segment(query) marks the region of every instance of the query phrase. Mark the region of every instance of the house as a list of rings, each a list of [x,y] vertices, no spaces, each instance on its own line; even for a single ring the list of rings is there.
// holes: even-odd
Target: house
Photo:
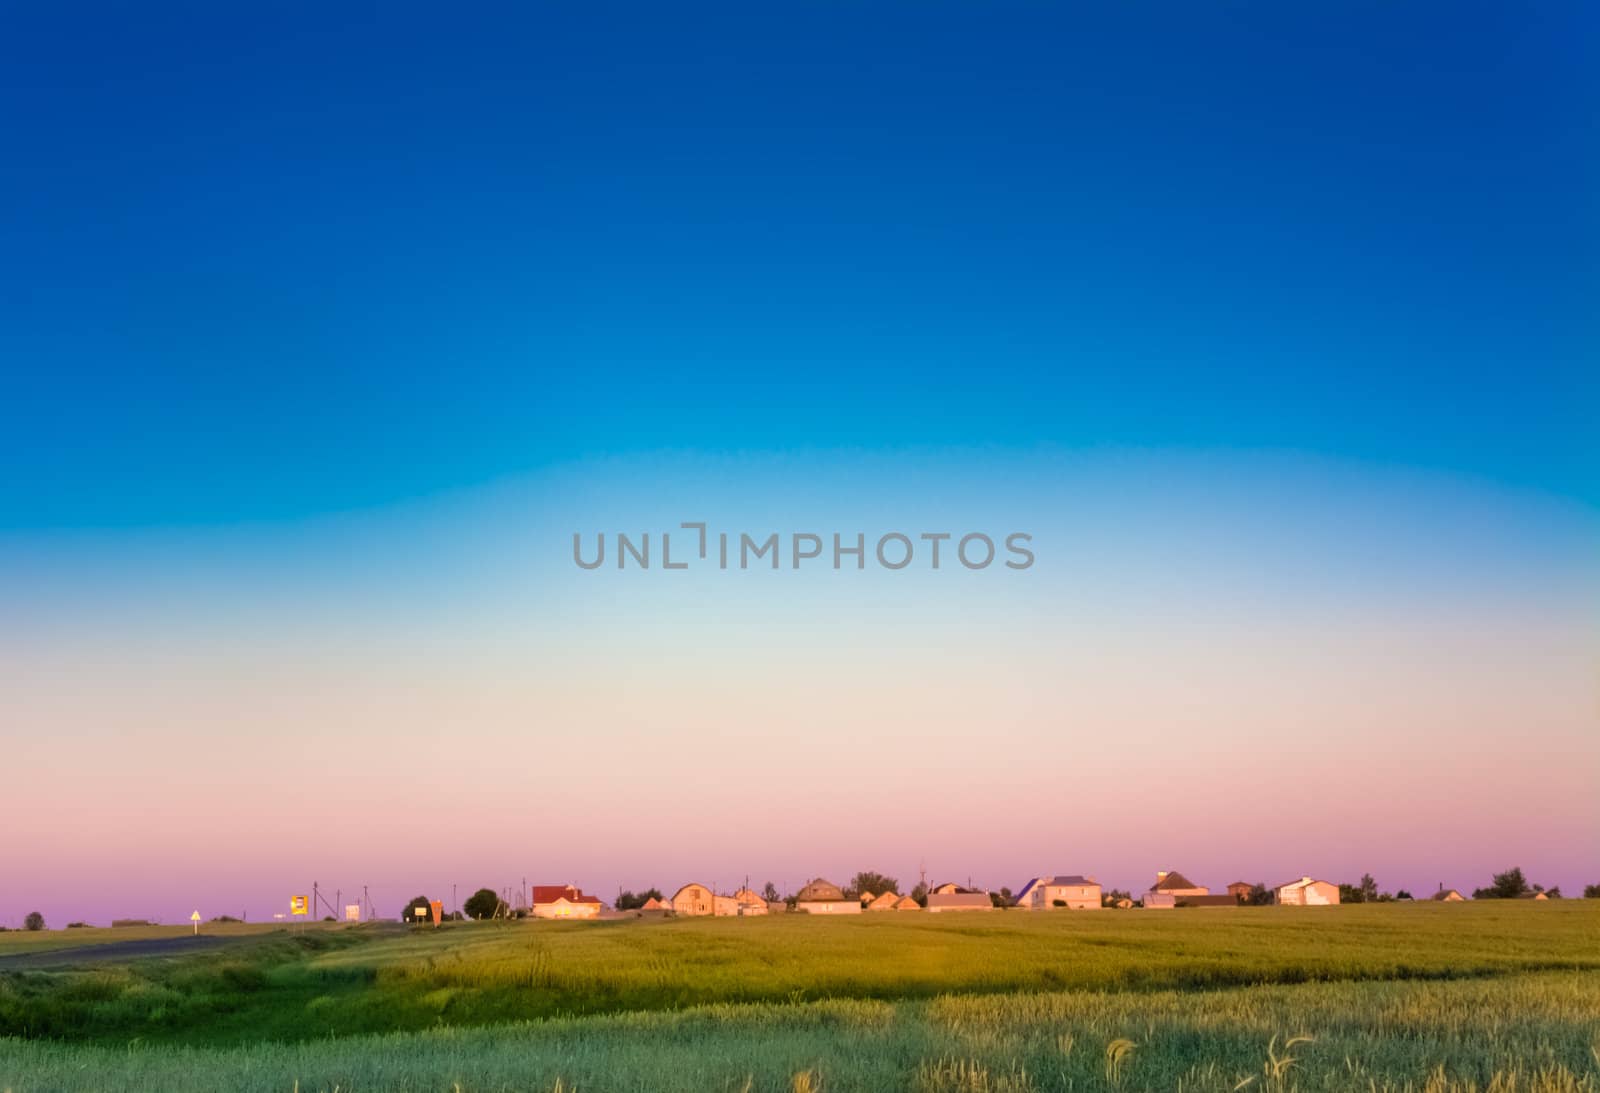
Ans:
[[[867,911],[894,911],[903,898],[893,892],[887,891],[873,899],[864,906]]]
[[[747,887],[742,887],[735,892],[732,898],[736,907],[736,914],[742,917],[764,915],[768,914],[768,905],[766,900],[759,894]]]
[[[1196,885],[1177,871],[1158,871],[1153,887],[1143,896],[1143,907],[1148,908],[1175,908],[1180,897],[1209,895],[1209,888]]]
[[[671,909],[675,914],[687,916],[701,916],[714,914],[714,895],[708,887],[697,883],[690,883],[679,889],[670,900]]]
[[[534,885],[531,890],[531,913],[533,917],[549,919],[589,919],[598,917],[601,909],[601,901],[596,897],[585,895],[578,887],[571,885]]]
[[[929,913],[959,911],[986,911],[995,910],[994,905],[988,893],[970,889],[961,889],[956,891],[935,890],[928,895],[926,909]]]
[[[671,910],[670,904],[655,897],[650,897],[639,909],[640,911],[662,913]]]
[[[1441,886],[1440,890],[1430,897],[1433,901],[1448,902],[1462,902],[1466,899],[1459,891],[1452,888],[1446,889]]]
[[[1274,890],[1275,902],[1281,905],[1302,906],[1323,906],[1338,905],[1340,901],[1339,885],[1333,883],[1304,876],[1297,880],[1278,886]]]
[[[1248,903],[1254,888],[1252,883],[1241,881],[1237,881],[1226,885],[1226,892],[1235,898],[1238,903],[1243,904]]]
[[[954,882],[945,882],[934,887],[929,894],[954,894],[973,891],[973,889],[964,887]]]
[[[1039,910],[1060,909],[1100,909],[1102,905],[1102,890],[1100,884],[1091,877],[1079,875],[1055,875],[1037,877],[1029,880],[1016,897],[1015,904],[1020,909]]]
[[[796,910],[811,914],[859,914],[862,910],[862,904],[858,899],[848,898],[838,887],[823,879],[817,878],[805,885],[796,896]]]
[[[911,896],[907,895],[898,898],[893,906],[893,910],[898,911],[919,911],[923,909],[921,905]],[[888,893],[885,895],[891,895],[894,893]]]

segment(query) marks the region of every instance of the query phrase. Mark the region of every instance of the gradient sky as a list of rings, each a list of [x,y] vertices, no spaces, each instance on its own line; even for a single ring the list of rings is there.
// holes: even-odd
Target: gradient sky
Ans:
[[[1555,3],[1529,11],[1459,4],[1319,9],[953,5],[439,10],[390,4],[336,21],[311,4],[257,12],[122,5],[8,12],[0,40],[0,829],[0,922],[279,911],[291,892],[367,886],[385,914],[417,892],[572,880],[590,889],[846,877],[859,868],[1015,887],[1039,871],[1086,872],[1135,891],[1170,867],[1206,883],[1374,873],[1385,888],[1475,887],[1511,863],[1569,891],[1600,880],[1600,184],[1593,6]],[[571,563],[571,533],[657,532],[697,518],[732,532],[1029,531],[1039,562],[1029,571],[582,572]]]

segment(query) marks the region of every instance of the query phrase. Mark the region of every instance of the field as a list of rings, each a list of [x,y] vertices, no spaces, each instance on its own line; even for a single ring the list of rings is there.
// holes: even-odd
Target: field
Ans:
[[[1564,901],[1182,911],[697,920],[454,925],[437,931],[390,928],[235,929],[221,947],[197,954],[96,961],[92,948],[57,953],[48,967],[31,962],[46,942],[0,939],[0,1089],[14,1090],[479,1090],[921,1090],[1245,1089],[1600,1090],[1600,903]]]

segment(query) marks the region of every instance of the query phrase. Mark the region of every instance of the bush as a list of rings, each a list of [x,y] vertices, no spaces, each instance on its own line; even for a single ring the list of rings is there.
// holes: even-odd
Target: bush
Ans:
[[[24,928],[29,931],[42,931],[45,927],[45,920],[42,914],[37,911],[32,911],[26,917],[24,921]]]

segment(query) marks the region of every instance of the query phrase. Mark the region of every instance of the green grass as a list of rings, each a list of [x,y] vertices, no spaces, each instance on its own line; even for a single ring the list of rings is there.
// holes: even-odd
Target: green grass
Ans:
[[[209,954],[58,970],[0,971],[1,1089],[284,1089],[452,1089],[572,1089],[693,1089],[788,1088],[803,1071],[826,1089],[1077,1089],[1106,1087],[1224,1089],[1254,1074],[1254,1087],[1347,1088],[1419,1088],[1443,1065],[1439,1088],[1595,1089],[1600,1033],[1600,903],[1548,903],[929,916],[488,924],[409,932],[363,928],[255,935]],[[1269,1085],[1268,1048],[1298,1060]],[[1116,1040],[1132,1042],[1116,1060],[1104,1054]],[[1283,1046],[1302,1031],[1317,1038],[1287,1050]]]

